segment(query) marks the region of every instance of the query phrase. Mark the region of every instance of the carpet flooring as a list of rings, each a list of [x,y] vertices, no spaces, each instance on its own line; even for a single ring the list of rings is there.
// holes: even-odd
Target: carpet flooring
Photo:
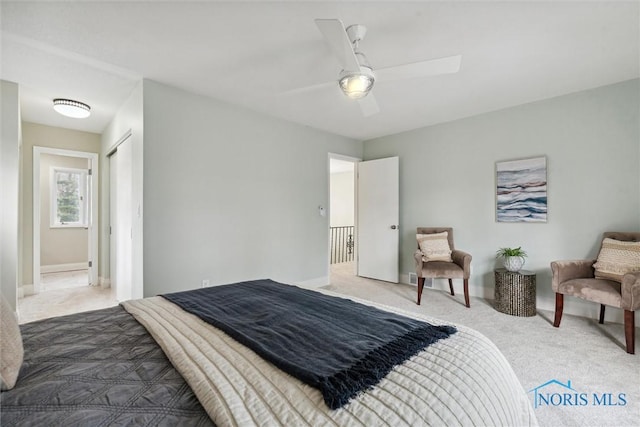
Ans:
[[[493,308],[492,301],[471,297],[471,308],[465,308],[461,281],[454,281],[455,297],[444,291],[425,289],[420,307],[416,303],[416,286],[394,284],[357,277],[347,268],[332,269],[331,283],[323,289],[404,309],[464,325],[477,330],[492,340],[508,359],[529,397],[541,426],[640,426],[640,347],[634,356],[626,353],[623,326],[616,323],[598,324],[597,319],[590,319],[564,314],[559,328],[553,328],[553,312],[539,310],[535,317],[518,317],[500,313]],[[536,390],[549,401],[538,400],[539,406],[535,406]],[[636,327],[636,341],[640,344],[640,329]],[[549,385],[538,388],[550,381]]]
[[[114,306],[118,304],[111,288],[104,289],[98,286],[91,286],[85,285],[79,286],[67,283],[61,280],[53,286],[48,289],[34,295],[29,295],[18,299],[18,303],[17,307],[19,323],[22,324],[43,319],[110,307]]]
[[[624,349],[624,334],[622,325],[615,323],[598,324],[596,320],[564,314],[560,328],[552,328],[553,312],[539,310],[535,317],[518,317],[506,315],[495,310],[490,300],[471,298],[471,309],[465,308],[460,281],[454,282],[456,297],[442,291],[425,289],[421,306],[416,305],[416,287],[377,281],[354,276],[352,267],[348,264],[332,266],[331,284],[324,289],[404,309],[474,328],[492,340],[508,359],[533,405],[535,398],[535,388],[553,380],[566,385],[570,381],[571,391],[555,383],[539,390],[554,394],[550,404],[541,404],[534,410],[541,426],[640,426],[640,329],[636,327],[637,355],[628,355]],[[21,299],[19,305],[21,323],[49,317],[116,305],[110,290],[86,286],[82,288],[53,290]],[[557,404],[560,397],[565,401]]]

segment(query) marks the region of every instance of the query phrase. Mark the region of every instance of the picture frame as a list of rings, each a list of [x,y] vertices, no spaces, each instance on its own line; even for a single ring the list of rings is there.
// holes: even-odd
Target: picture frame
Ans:
[[[496,222],[547,222],[547,161],[545,155],[540,157],[503,161],[498,161],[495,166],[496,176]]]

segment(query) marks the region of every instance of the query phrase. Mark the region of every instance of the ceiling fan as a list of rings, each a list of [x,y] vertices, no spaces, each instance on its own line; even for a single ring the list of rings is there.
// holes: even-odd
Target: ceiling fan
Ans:
[[[375,82],[380,82],[438,75],[458,72],[460,68],[461,55],[417,62],[374,70],[369,63],[365,55],[359,48],[359,43],[364,37],[366,33],[366,27],[358,24],[345,28],[341,20],[337,19],[315,19],[315,23],[324,37],[325,41],[333,52],[342,68],[338,80],[339,88],[350,98],[357,100],[364,116],[370,116],[380,111],[377,103],[371,91]],[[298,89],[289,92],[297,92],[311,90],[326,86],[326,83]]]

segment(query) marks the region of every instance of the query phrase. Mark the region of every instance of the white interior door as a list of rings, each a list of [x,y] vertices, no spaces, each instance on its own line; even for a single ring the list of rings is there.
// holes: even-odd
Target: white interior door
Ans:
[[[130,139],[126,139],[118,146],[117,151],[110,156],[110,181],[111,185],[110,196],[111,230],[110,269],[112,284],[115,288],[117,301],[124,301],[132,298],[132,166],[132,145]]]
[[[398,264],[399,236],[399,157],[392,157],[358,163],[358,275],[364,277],[396,283],[399,281]]]

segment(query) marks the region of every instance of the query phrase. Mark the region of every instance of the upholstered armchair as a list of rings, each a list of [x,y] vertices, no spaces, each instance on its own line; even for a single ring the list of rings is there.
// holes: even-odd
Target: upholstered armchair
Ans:
[[[599,324],[604,323],[605,305],[623,309],[626,346],[627,353],[634,354],[635,350],[635,312],[640,306],[640,233],[612,232],[604,232],[601,247],[597,260],[555,261],[551,263],[552,275],[552,288],[556,295],[556,303],[554,323],[553,327],[559,327],[563,310],[564,295],[568,295],[595,302],[600,304]]]
[[[463,279],[465,303],[466,307],[470,307],[468,285],[470,274],[471,255],[465,252],[454,249],[453,228],[441,227],[417,227],[418,250],[414,254],[416,266],[416,272],[418,280],[418,291],[417,304],[420,305],[425,278],[448,278],[451,296],[455,296],[452,279]]]

